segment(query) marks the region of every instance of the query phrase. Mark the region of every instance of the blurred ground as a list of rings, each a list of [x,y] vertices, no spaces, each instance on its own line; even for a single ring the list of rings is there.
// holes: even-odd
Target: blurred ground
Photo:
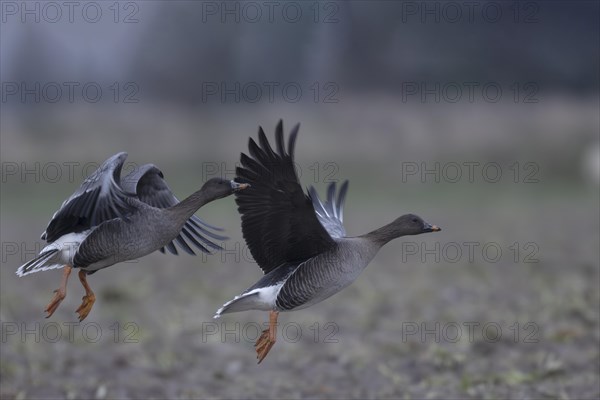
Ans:
[[[558,97],[530,107],[492,104],[411,107],[380,98],[309,109],[287,106],[228,107],[227,113],[130,106],[124,111],[49,112],[43,126],[24,126],[9,118],[3,120],[1,216],[2,266],[0,273],[0,319],[2,324],[0,394],[3,399],[46,398],[527,398],[594,399],[600,396],[599,377],[599,192],[583,156],[596,150],[598,101]],[[20,175],[23,161],[29,169],[35,163],[100,162],[117,151],[128,150],[130,162],[156,162],[179,197],[189,194],[213,174],[228,175],[260,123],[270,136],[280,115],[289,129],[297,120],[303,123],[296,149],[303,185],[315,184],[322,194],[328,179],[351,179],[345,217],[347,231],[353,236],[364,233],[410,211],[443,228],[441,233],[396,240],[387,245],[353,286],[319,305],[280,317],[280,339],[262,365],[256,365],[253,345],[258,326],[267,320],[267,313],[255,312],[228,315],[216,321],[211,318],[218,307],[258,279],[261,271],[253,264],[241,238],[238,215],[232,197],[207,206],[197,214],[208,222],[224,227],[231,238],[226,244],[228,251],[205,257],[150,255],[136,262],[117,265],[92,276],[89,281],[98,298],[89,319],[78,325],[74,312],[84,291],[72,276],[67,298],[52,318],[45,320],[43,310],[60,280],[60,271],[49,271],[18,279],[14,270],[32,256],[41,231],[54,211],[81,181],[38,174]],[[471,182],[406,175],[406,162],[435,163],[498,162],[505,177],[493,184],[478,176]],[[525,180],[527,161],[538,165],[531,182]],[[515,183],[513,174],[516,160],[521,173]],[[471,258],[465,243],[476,243]],[[17,163],[17,175],[5,170]],[[497,260],[493,251],[499,247],[503,253]]]

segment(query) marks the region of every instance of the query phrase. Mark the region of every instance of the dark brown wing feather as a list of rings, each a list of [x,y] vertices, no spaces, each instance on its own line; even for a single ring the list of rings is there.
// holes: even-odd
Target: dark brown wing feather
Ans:
[[[305,260],[332,248],[336,244],[318,220],[311,199],[303,192],[294,168],[293,155],[299,124],[293,128],[289,138],[287,152],[285,146],[282,120],[276,127],[276,152],[270,145],[263,130],[259,127],[258,144],[250,137],[249,144],[249,155],[241,154],[241,167],[237,167],[237,180],[252,185],[248,188],[236,193],[236,202],[242,218],[242,232],[251,253],[265,274],[286,263]]]

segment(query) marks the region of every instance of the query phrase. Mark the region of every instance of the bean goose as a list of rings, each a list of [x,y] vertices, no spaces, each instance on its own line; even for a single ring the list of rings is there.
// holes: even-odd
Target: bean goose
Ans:
[[[336,184],[330,184],[326,202],[321,201],[313,187],[305,195],[294,168],[294,150],[299,124],[292,129],[286,150],[282,123],[280,120],[275,133],[276,151],[272,148],[263,131],[259,127],[258,144],[250,137],[249,144],[249,156],[241,153],[241,166],[236,169],[236,181],[250,184],[249,189],[236,193],[236,202],[241,215],[243,236],[254,258],[264,273],[261,279],[241,294],[225,304],[216,312],[215,319],[226,313],[254,310],[270,311],[269,328],[263,331],[255,345],[259,364],[264,359],[276,341],[276,324],[279,312],[298,310],[319,303],[351,284],[366,267],[383,245],[398,237],[440,231],[439,227],[430,224],[413,214],[402,215],[391,223],[361,236],[347,237],[343,222],[343,207],[348,185],[347,181],[343,183],[336,199]]]
[[[95,301],[95,296],[87,282],[87,275],[120,262],[136,259],[158,250],[166,249],[177,255],[176,244],[189,254],[195,254],[189,243],[203,252],[219,248],[212,240],[222,240],[226,238],[214,232],[219,229],[207,224],[194,215],[199,208],[211,201],[231,195],[235,191],[246,188],[248,184],[242,184],[218,178],[210,179],[197,191],[181,202],[174,196],[164,180],[162,172],[152,164],[143,165],[121,179],[121,171],[128,153],[121,152],[108,159],[91,175],[81,185],[62,205],[53,216],[41,238],[48,243],[35,259],[21,266],[15,273],[20,276],[51,269],[64,268],[61,284],[45,310],[48,318],[54,313],[66,295],[66,285],[72,268],[78,268],[80,281],[86,292],[81,305],[76,311],[81,322],[88,315]]]

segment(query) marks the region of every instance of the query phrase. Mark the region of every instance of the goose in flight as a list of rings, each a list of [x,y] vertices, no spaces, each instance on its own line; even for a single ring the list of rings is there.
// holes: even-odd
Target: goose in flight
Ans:
[[[16,274],[20,276],[51,269],[64,268],[61,284],[45,310],[48,318],[54,313],[66,295],[66,285],[72,268],[79,268],[79,279],[86,292],[77,311],[80,322],[88,315],[95,301],[95,296],[87,281],[87,275],[120,262],[136,259],[159,250],[177,254],[176,245],[188,253],[195,254],[190,244],[203,252],[209,253],[211,249],[221,248],[212,241],[227,239],[215,232],[221,229],[207,224],[194,215],[199,208],[214,200],[228,196],[238,190],[245,189],[248,185],[218,178],[209,179],[199,190],[180,202],[171,191],[163,178],[163,173],[153,164],[143,165],[121,179],[121,172],[128,153],[122,152],[109,158],[92,174],[83,183],[62,205],[55,213],[41,237],[47,244],[36,258],[18,268]]]
[[[279,312],[297,310],[319,303],[350,285],[367,266],[383,245],[398,237],[440,231],[439,227],[429,224],[415,214],[403,215],[387,225],[363,235],[354,237],[347,236],[343,223],[343,207],[348,185],[347,181],[343,183],[336,198],[336,184],[329,185],[326,202],[321,201],[312,186],[306,195],[302,188],[294,168],[294,150],[299,124],[292,129],[286,148],[281,120],[275,130],[275,150],[271,147],[261,127],[258,133],[258,143],[249,138],[249,156],[241,153],[241,166],[236,169],[236,181],[250,184],[249,189],[236,193],[236,202],[241,215],[243,236],[254,258],[264,273],[261,279],[241,294],[225,304],[216,312],[215,319],[227,313],[251,310],[270,311],[269,328],[263,331],[255,345],[259,364],[264,359],[276,341],[276,325]]]

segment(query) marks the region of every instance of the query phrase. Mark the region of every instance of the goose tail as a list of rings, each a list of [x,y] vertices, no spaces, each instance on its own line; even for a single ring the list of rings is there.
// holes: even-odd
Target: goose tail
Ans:
[[[20,277],[33,273],[47,270],[51,269],[55,269],[63,267],[63,265],[55,261],[54,256],[58,253],[58,249],[54,248],[43,252],[39,254],[36,258],[28,262],[21,266],[17,269],[16,274]]]
[[[217,319],[223,314],[235,312],[248,311],[248,310],[257,309],[257,298],[259,297],[259,293],[255,292],[249,292],[236,297],[230,301],[226,303],[218,310],[213,318]]]

